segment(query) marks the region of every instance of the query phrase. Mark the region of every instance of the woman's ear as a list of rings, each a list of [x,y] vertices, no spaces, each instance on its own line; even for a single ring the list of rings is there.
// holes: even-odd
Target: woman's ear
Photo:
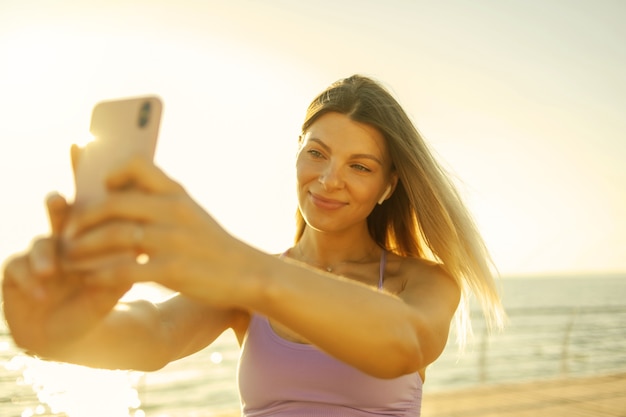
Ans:
[[[397,185],[398,180],[398,176],[394,173],[385,191],[378,201],[379,206],[380,205],[387,199],[392,195]]]
[[[392,190],[392,186],[390,183],[381,197],[378,201],[379,206],[380,205],[391,195]]]

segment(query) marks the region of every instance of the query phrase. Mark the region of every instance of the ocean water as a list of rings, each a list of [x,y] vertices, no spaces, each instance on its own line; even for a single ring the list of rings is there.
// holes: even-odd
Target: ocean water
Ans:
[[[427,371],[425,393],[486,384],[527,381],[565,376],[582,376],[626,372],[626,274],[602,275],[585,275],[505,278],[501,280],[504,303],[509,316],[507,327],[501,332],[488,333],[478,313],[474,313],[474,335],[462,353],[455,342],[453,333],[443,354]],[[172,416],[189,417],[212,416],[237,411],[239,404],[235,375],[239,353],[235,337],[228,331],[208,348],[192,356],[172,363],[160,371],[150,373],[96,370],[78,366],[41,361],[25,356],[15,349],[5,328],[0,322],[0,417],[64,416],[69,417],[159,417]]]
[[[502,280],[503,301],[508,315],[508,322],[503,331],[488,333],[484,322],[477,317],[474,321],[474,338],[464,352],[460,353],[452,338],[441,357],[430,368],[425,391],[437,391],[480,384],[526,381],[565,376],[583,376],[626,372],[626,274],[600,275],[590,275],[510,278]]]

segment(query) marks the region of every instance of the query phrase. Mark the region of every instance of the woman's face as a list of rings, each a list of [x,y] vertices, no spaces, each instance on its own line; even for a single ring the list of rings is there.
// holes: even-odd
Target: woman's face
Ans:
[[[300,210],[308,225],[314,229],[327,232],[338,232],[357,225],[362,228],[367,218],[390,184],[394,188],[396,179],[391,173],[391,163],[383,135],[375,128],[369,125],[356,122],[343,114],[332,112],[324,115],[314,122],[301,138],[301,146],[297,160],[298,197]]]

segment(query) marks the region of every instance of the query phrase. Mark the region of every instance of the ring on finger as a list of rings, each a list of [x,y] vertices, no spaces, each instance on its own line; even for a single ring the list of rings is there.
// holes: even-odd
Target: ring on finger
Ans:
[[[144,240],[145,232],[145,228],[141,224],[137,224],[133,232],[133,240],[134,248],[136,255],[135,261],[139,264],[146,264],[149,260],[148,254],[146,254],[142,244]]]
[[[144,239],[144,235],[145,233],[144,228],[141,224],[137,224],[134,229],[133,232],[132,237],[132,241],[134,249],[138,252],[142,252],[142,244]]]

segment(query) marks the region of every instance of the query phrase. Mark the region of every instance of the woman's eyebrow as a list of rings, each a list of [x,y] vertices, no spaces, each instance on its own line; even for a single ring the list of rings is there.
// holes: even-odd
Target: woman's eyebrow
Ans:
[[[321,146],[326,151],[330,153],[332,149],[321,140],[317,138],[309,138],[310,143],[311,142],[315,142]]]
[[[365,158],[363,159],[368,159],[372,160],[382,166],[383,166],[383,162],[377,157],[375,155],[369,154],[354,154],[350,156],[352,157],[350,158],[360,159]],[[331,148],[321,140],[317,138],[311,138],[307,139],[311,142],[315,142],[316,143],[323,148],[326,152],[331,153]]]
[[[369,154],[356,154],[352,155],[352,158],[359,159],[365,158],[363,159],[369,159],[377,163],[382,166],[383,166],[383,164],[381,160],[377,157],[373,155]]]

